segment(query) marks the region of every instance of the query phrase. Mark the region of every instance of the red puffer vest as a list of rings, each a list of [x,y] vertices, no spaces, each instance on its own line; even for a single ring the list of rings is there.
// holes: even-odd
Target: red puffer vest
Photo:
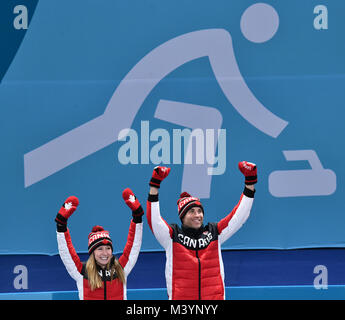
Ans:
[[[220,264],[221,266],[218,248],[218,237],[217,228],[215,223],[209,223],[208,225],[197,230],[183,227],[181,228],[174,224],[170,225],[172,229],[173,262],[172,293],[172,299],[201,300],[224,300],[224,284]]]
[[[160,244],[166,250],[166,266],[165,270],[167,290],[168,294],[170,300],[184,300],[189,299],[196,300],[200,299],[205,300],[225,300],[224,269],[221,254],[221,245],[235,233],[243,224],[249,216],[252,206],[254,198],[254,191],[245,188],[238,203],[229,214],[217,223],[209,223],[206,226],[194,231],[188,228],[179,227],[175,224],[168,224],[162,217],[160,213],[160,205],[158,199],[158,195],[149,195],[147,203],[147,217],[148,223],[154,235]]]
[[[83,284],[84,300],[124,300],[124,286],[117,276],[115,271],[113,275],[113,279],[111,279],[111,271],[107,269],[102,269],[98,266],[98,273],[101,278],[103,283],[102,287],[97,289],[91,290],[89,283],[87,274],[86,269],[86,264],[84,263],[81,271],[81,275],[83,275]],[[114,262],[115,257],[113,257],[110,267],[110,270]]]

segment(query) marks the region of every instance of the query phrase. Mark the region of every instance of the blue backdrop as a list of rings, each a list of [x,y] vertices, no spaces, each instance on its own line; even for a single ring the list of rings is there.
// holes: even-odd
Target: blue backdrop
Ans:
[[[68,223],[77,252],[87,252],[87,236],[93,225],[100,224],[110,231],[117,251],[121,251],[125,243],[131,214],[121,198],[122,189],[130,187],[145,206],[152,169],[159,163],[173,168],[160,190],[162,215],[169,222],[178,222],[176,202],[181,191],[187,191],[201,198],[205,208],[205,221],[218,221],[236,205],[243,188],[243,178],[236,165],[243,159],[258,164],[259,181],[252,213],[245,225],[224,245],[224,249],[344,247],[344,158],[345,44],[343,40],[345,3],[341,1],[322,0],[322,6],[314,0],[267,1],[260,3],[248,0],[190,1],[143,1],[77,0],[25,1],[27,12],[14,9],[20,2],[12,0],[1,4],[1,31],[3,47],[0,63],[1,147],[1,189],[2,201],[0,254],[36,253],[55,254],[57,250],[54,217],[68,195],[77,195],[81,204]],[[161,250],[151,233],[145,220],[142,251]],[[25,12],[29,23],[25,29]]]

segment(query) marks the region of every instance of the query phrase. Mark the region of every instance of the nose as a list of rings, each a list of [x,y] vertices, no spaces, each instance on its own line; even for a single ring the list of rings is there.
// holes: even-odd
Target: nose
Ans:
[[[107,248],[106,247],[102,247],[101,250],[101,254],[102,254],[106,255],[108,252]]]
[[[203,212],[201,210],[199,211],[195,211],[193,212],[194,216],[200,218],[198,217],[203,216]]]

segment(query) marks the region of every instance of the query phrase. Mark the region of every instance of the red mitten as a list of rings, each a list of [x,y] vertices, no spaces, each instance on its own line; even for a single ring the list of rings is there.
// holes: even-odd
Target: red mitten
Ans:
[[[169,175],[171,168],[166,167],[162,166],[156,166],[153,171],[151,180],[150,181],[149,185],[158,188],[160,188],[160,183]]]
[[[134,194],[130,188],[125,188],[127,189],[123,190],[122,196],[125,202],[132,211],[132,214],[133,218],[137,218],[142,216],[144,213],[143,209],[139,201]],[[141,221],[136,221],[139,222]]]
[[[245,161],[241,161],[238,165],[239,169],[245,177],[245,184],[250,185],[257,183],[257,168],[256,164]]]
[[[67,224],[67,221],[68,219],[73,213],[77,208],[78,204],[79,206],[79,201],[77,197],[73,196],[71,196],[67,198],[60,209],[55,219],[56,222],[62,224]]]

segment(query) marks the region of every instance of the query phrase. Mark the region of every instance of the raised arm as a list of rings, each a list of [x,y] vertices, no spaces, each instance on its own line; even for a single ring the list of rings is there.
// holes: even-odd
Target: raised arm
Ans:
[[[123,191],[122,195],[125,202],[132,211],[132,217],[133,217],[131,221],[126,244],[123,253],[119,259],[119,261],[125,272],[127,277],[135,265],[140,252],[142,241],[143,228],[142,217],[144,213],[143,209],[134,193],[128,188]]]
[[[244,161],[239,163],[239,170],[244,174],[245,178],[245,187],[243,192],[238,203],[230,213],[226,217],[219,221],[217,225],[219,236],[219,240],[221,244],[231,237],[234,233],[238,231],[248,218],[250,214],[254,199],[255,190],[254,185],[257,181],[257,167],[255,164]]]
[[[154,168],[151,179],[149,184],[150,188],[147,203],[147,217],[148,223],[150,228],[157,240],[163,248],[167,248],[171,240],[172,232],[172,228],[168,224],[162,217],[160,213],[160,207],[158,198],[160,185],[163,180],[169,175],[170,168],[158,166]]]
[[[57,226],[57,238],[59,254],[68,272],[73,279],[78,282],[81,278],[82,263],[73,246],[69,230],[68,231],[67,224],[68,219],[73,213],[79,204],[79,201],[77,197],[72,196],[68,197],[60,209],[55,219]]]

